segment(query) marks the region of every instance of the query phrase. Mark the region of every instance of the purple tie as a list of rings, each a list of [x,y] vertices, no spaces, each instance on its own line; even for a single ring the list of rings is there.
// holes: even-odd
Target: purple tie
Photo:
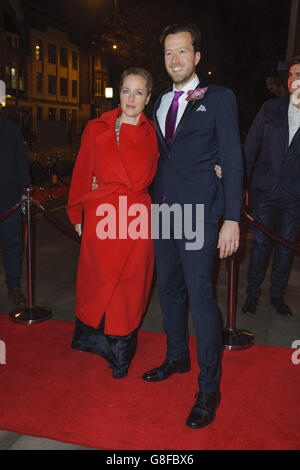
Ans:
[[[178,100],[180,96],[185,92],[182,91],[175,91],[174,97],[167,114],[165,126],[165,138],[168,145],[170,146],[171,143],[175,132],[175,127],[178,110]]]

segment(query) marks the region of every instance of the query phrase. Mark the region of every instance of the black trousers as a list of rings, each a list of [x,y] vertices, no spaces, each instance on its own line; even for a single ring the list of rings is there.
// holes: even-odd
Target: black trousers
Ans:
[[[167,337],[167,359],[172,360],[183,360],[189,356],[188,342],[189,336],[187,325],[187,297],[189,301],[189,305],[197,339],[197,357],[200,370],[198,377],[199,389],[203,392],[214,392],[218,390],[221,372],[222,333],[220,312],[214,298],[212,279],[218,233],[218,220],[214,223],[205,223],[204,244],[203,249],[187,251],[185,247],[185,240],[171,239],[165,239],[154,240],[157,277],[160,302],[162,310],[164,330]]]
[[[282,197],[274,198],[268,198],[261,200],[252,200],[252,211],[254,218],[271,230],[276,226],[276,233],[286,239],[293,242],[297,238],[300,227],[300,205],[293,201],[288,201]],[[252,227],[254,237],[251,251],[249,268],[247,278],[248,284],[246,293],[250,296],[258,298],[261,293],[260,286],[264,278],[267,267],[272,239],[256,228]],[[274,254],[271,275],[271,280],[270,297],[279,297],[283,296],[286,290],[292,257],[292,250],[281,244],[275,241]]]
[[[21,213],[19,209],[0,223],[0,239],[2,247],[2,255],[5,274],[7,288],[10,289],[20,287],[21,283],[22,265],[22,253],[23,247],[22,228]]]

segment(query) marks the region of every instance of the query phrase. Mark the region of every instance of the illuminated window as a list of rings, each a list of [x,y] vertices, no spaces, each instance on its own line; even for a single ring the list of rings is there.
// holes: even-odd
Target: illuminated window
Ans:
[[[96,79],[95,84],[95,95],[96,95],[100,96],[102,93],[102,81],[100,79]]]
[[[16,70],[15,68],[11,68],[11,87],[14,89],[18,88],[17,87],[17,81]]]
[[[42,42],[40,40],[36,40],[34,46],[34,53],[36,61],[41,61],[42,59]]]

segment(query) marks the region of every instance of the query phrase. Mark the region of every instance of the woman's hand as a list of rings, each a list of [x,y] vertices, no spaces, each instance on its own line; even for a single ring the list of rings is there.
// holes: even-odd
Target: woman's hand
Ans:
[[[74,228],[78,235],[81,236],[82,234],[82,224],[74,224]]]
[[[214,170],[215,168],[216,175],[220,180],[222,177],[222,169],[219,165],[215,165]]]
[[[91,190],[93,191],[97,189],[98,189],[98,184],[95,176],[94,175],[92,179],[92,183]]]

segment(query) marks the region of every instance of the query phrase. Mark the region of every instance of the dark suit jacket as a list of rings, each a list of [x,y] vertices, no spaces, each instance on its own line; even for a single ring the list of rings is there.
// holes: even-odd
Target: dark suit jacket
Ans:
[[[292,199],[300,199],[300,128],[296,133],[290,145],[289,144],[288,111],[290,95],[288,94],[283,97],[272,99],[264,103],[253,122],[248,133],[244,146],[247,169],[247,179],[249,183],[253,166],[255,164],[251,180],[250,190],[253,197],[259,198],[269,196],[273,196],[277,197],[280,194]]]
[[[1,213],[8,209],[20,200],[20,198],[24,191],[24,186],[31,183],[30,174],[26,155],[20,131],[17,125],[11,121],[7,120],[0,111],[0,213]]]
[[[172,143],[169,149],[159,126],[156,114],[163,94],[158,98],[154,108],[154,119],[156,124],[160,156],[154,188],[154,202],[161,203],[164,193],[167,197],[166,202],[170,204],[177,202],[183,204],[192,203],[205,204],[205,219],[223,215],[225,220],[239,221],[242,201],[243,173],[243,163],[239,132],[237,109],[235,96],[232,91],[226,88],[214,85],[209,85],[204,97],[194,102],[189,102],[178,126]],[[222,181],[217,177],[214,169],[216,163],[222,166]]]

